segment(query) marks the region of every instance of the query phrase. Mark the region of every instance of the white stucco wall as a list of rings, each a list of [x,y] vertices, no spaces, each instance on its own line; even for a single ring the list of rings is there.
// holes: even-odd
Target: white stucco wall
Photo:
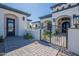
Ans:
[[[34,40],[40,40],[40,29],[34,29],[36,30],[32,30],[32,34],[34,38]]]
[[[33,38],[33,40],[40,40],[40,29],[33,29],[31,30],[27,30],[27,34],[28,33],[32,34]]]
[[[79,55],[79,29],[69,29],[68,32],[68,50],[75,53]]]
[[[6,28],[5,23],[6,25],[5,20],[5,16],[4,18],[5,14],[12,14],[18,17],[17,18],[16,20],[15,18],[15,34],[16,36],[20,36],[24,35],[24,33],[27,28],[27,16],[16,12],[11,11],[4,9],[0,8],[0,35],[4,35],[2,36],[6,37]],[[23,22],[23,17],[25,17],[25,20]],[[19,21],[16,21],[17,20]]]
[[[3,21],[4,17],[3,15],[0,11],[0,36],[4,35],[4,19]]]

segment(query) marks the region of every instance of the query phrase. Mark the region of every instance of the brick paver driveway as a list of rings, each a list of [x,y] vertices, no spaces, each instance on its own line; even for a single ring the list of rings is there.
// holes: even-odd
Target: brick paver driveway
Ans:
[[[61,53],[60,54],[59,49],[53,48],[48,45],[47,44],[47,43],[40,41],[30,40],[26,40],[22,38],[16,38],[18,37],[14,38],[16,37],[10,37],[12,38],[7,38],[5,41],[5,56],[53,56],[60,55]],[[57,53],[59,52],[59,54]],[[66,55],[65,53],[64,55]]]

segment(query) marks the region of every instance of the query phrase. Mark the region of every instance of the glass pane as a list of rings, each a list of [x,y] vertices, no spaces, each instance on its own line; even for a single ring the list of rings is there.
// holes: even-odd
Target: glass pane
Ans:
[[[8,23],[8,31],[11,32],[13,31],[13,23]]]
[[[13,20],[8,20],[8,22],[13,22]]]
[[[76,20],[74,20],[74,24],[76,24]]]

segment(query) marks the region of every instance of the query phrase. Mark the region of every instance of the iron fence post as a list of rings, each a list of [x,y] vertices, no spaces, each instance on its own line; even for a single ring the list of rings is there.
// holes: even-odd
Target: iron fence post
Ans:
[[[40,41],[41,39],[41,28],[42,26],[40,21],[40,23]]]
[[[50,44],[51,42],[51,28],[50,30]]]
[[[49,24],[50,28],[50,44],[51,42],[51,37],[52,39],[51,35],[52,29],[52,24],[51,23]]]
[[[68,30],[67,28],[66,39],[66,47],[68,50]]]
[[[40,41],[41,39],[41,27],[40,29]]]

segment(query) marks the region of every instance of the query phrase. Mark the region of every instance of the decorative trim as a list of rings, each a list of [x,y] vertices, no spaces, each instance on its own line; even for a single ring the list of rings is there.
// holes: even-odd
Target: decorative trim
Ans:
[[[65,3],[57,3],[59,4],[55,4],[55,5],[50,7],[51,9],[57,6],[59,6],[63,4],[67,4]]]
[[[79,6],[79,3],[76,4],[78,5],[71,6],[67,8],[64,8],[64,9],[53,12],[51,13],[55,13],[66,10],[74,7]]]

